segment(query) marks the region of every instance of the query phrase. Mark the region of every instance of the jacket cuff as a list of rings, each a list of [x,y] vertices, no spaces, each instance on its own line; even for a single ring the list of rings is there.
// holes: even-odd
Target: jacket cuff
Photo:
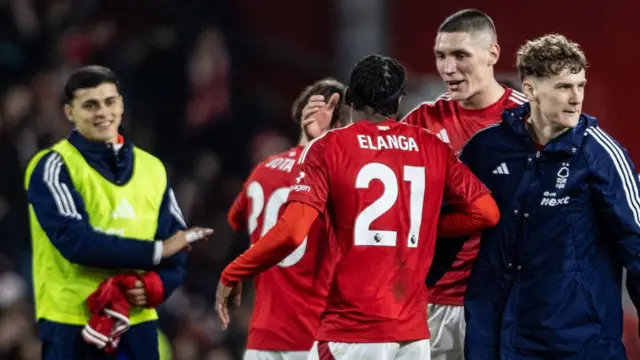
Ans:
[[[159,265],[162,259],[163,246],[163,242],[161,241],[155,241],[154,246],[153,260],[153,264],[154,266]]]

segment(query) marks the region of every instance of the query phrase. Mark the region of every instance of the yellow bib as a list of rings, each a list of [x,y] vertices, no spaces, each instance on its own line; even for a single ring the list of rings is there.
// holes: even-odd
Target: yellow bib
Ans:
[[[91,225],[95,230],[128,238],[153,241],[156,232],[160,207],[167,183],[166,172],[162,162],[145,151],[134,148],[134,166],[132,176],[128,183],[121,186],[113,184],[107,180],[88,164],[78,150],[65,139],[53,146],[52,150],[60,154],[67,168],[74,187],[81,195]],[[36,307],[36,318],[62,323],[78,325],[86,324],[91,316],[87,306],[86,299],[99,285],[102,281],[127,269],[112,270],[95,268],[69,263],[52,244],[36,218],[33,208],[29,204],[30,224],[33,252],[33,277]],[[151,320],[157,319],[156,310],[132,306],[130,314],[131,325]],[[28,190],[30,177],[39,160],[52,149],[47,149],[37,153],[26,168],[25,186]]]

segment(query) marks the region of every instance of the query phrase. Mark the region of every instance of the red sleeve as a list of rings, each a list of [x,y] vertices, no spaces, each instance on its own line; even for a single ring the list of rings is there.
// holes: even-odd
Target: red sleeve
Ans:
[[[450,147],[443,143],[448,153],[448,159],[444,199],[448,204],[457,205],[466,204],[470,204],[482,195],[490,193],[489,189],[476,177],[466,165],[461,162],[453,152]]]
[[[451,238],[469,235],[479,232],[487,228],[497,225],[499,218],[499,208],[490,194],[484,194],[469,204],[460,205],[455,207],[455,211],[447,214],[441,215],[438,226],[438,236],[444,238]]]
[[[295,202],[288,205],[279,221],[252,247],[243,253],[224,269],[220,281],[226,286],[230,287],[244,279],[252,277],[276,264],[284,259],[302,243],[307,235],[319,212],[312,207],[301,203]]]
[[[329,169],[327,162],[330,157],[326,153],[327,149],[325,136],[314,141],[307,146],[301,155],[297,166],[295,170],[297,174],[291,186],[288,201],[290,202],[295,201],[310,205],[320,213],[324,211],[328,199],[329,189]]]
[[[237,196],[227,214],[227,221],[234,231],[246,231],[246,226],[247,212],[248,200],[245,191],[246,183],[241,191]]]

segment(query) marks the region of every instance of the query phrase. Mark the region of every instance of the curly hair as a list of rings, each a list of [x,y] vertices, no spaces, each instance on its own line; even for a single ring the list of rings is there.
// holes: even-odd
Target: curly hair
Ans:
[[[302,112],[310,97],[314,95],[320,95],[324,96],[326,102],[334,93],[338,93],[340,97],[338,103],[331,119],[330,127],[333,128],[346,125],[348,122],[348,112],[343,108],[346,86],[338,80],[331,78],[324,78],[305,88],[299,95],[292,105],[291,114],[294,122],[300,124],[302,117]]]
[[[404,94],[405,80],[405,68],[396,60],[392,58],[379,55],[370,55],[361,60],[351,71],[349,85],[345,95],[345,102],[357,111],[362,111],[367,107],[371,107],[376,114],[387,116],[391,116],[398,113],[399,103],[399,98]]]
[[[517,52],[516,67],[521,79],[530,76],[541,78],[557,75],[564,70],[569,69],[574,75],[589,67],[584,53],[578,44],[569,40],[562,35],[556,34],[551,34],[526,42]]]

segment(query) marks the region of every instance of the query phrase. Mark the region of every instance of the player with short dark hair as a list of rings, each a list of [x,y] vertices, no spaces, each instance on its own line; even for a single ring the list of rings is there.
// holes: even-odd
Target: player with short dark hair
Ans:
[[[244,360],[306,360],[315,339],[315,335],[328,292],[329,266],[328,245],[332,230],[319,218],[312,226],[306,239],[290,254],[276,266],[255,277],[256,296],[249,331],[247,349],[244,355]],[[235,231],[247,231],[253,245],[275,225],[284,208],[289,192],[289,187],[295,178],[294,167],[305,146],[330,128],[346,123],[346,112],[342,110],[344,99],[345,85],[333,79],[323,79],[307,87],[298,97],[292,107],[293,120],[301,126],[298,145],[284,152],[270,156],[256,166],[246,181],[228,213],[228,221]],[[303,117],[303,108],[312,95],[328,99],[329,104],[315,112],[313,116]],[[274,294],[287,294],[281,298]]]
[[[165,167],[159,159],[139,148],[119,133],[124,107],[116,76],[111,70],[100,66],[87,66],[72,72],[64,88],[64,113],[75,128],[69,137],[37,153],[28,164],[25,175],[33,253],[33,275],[36,317],[42,344],[42,360],[88,360],[122,358],[158,360],[158,317],[155,309],[183,282],[185,271],[186,253],[180,250],[188,248],[191,241],[211,233],[211,229],[188,230],[167,177]]]
[[[485,188],[465,166],[461,164],[448,146],[424,129],[397,122],[397,109],[405,86],[405,69],[396,60],[373,54],[360,61],[352,71],[344,102],[351,106],[352,125],[330,131],[311,142],[299,158],[295,182],[291,187],[287,207],[277,224],[260,240],[225,269],[218,288],[216,308],[224,324],[228,324],[227,298],[238,281],[265,270],[275,264],[302,243],[311,226],[321,214],[335,233],[335,239],[329,243],[332,269],[327,303],[309,359],[329,358],[342,359],[429,359],[429,333],[427,325],[425,279],[434,252],[436,231],[443,236],[458,236],[468,234],[494,225],[499,217],[495,204]],[[440,203],[446,198],[458,211],[440,218]]]
[[[438,33],[453,33],[457,32],[472,33],[486,32],[490,35],[495,36],[496,30],[493,20],[485,13],[476,9],[463,9],[451,15],[441,23],[438,29]]]
[[[504,110],[519,106],[527,101],[524,95],[510,88],[501,85],[495,78],[494,67],[499,60],[500,52],[495,25],[488,15],[476,9],[465,9],[449,16],[440,26],[436,37],[434,49],[437,69],[448,91],[434,101],[421,104],[410,112],[403,121],[429,130],[451,146],[456,154],[476,132],[499,121]],[[480,233],[467,237],[437,242],[434,263],[430,271],[427,282],[429,294],[429,324],[432,335],[432,360],[458,360],[463,358],[465,326],[463,303],[466,286],[480,243]],[[443,211],[449,211],[445,203]]]

